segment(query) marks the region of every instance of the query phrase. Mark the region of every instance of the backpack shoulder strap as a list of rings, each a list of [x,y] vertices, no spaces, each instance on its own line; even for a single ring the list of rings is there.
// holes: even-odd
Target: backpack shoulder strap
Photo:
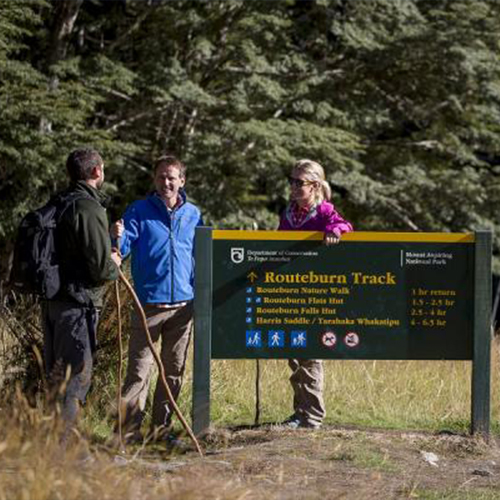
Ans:
[[[73,191],[68,193],[60,193],[54,196],[51,201],[56,205],[57,209],[57,219],[59,222],[67,209],[71,206],[77,201],[81,199],[87,199],[99,204],[99,202],[89,195],[83,192],[77,192]]]

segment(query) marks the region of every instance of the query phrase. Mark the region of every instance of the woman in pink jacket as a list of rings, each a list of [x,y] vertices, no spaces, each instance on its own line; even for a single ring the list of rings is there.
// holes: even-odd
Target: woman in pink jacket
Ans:
[[[324,231],[324,243],[328,245],[338,243],[342,234],[353,230],[352,225],[340,216],[331,202],[331,188],[326,180],[323,167],[319,163],[305,159],[299,161],[293,168],[289,181],[291,188],[290,202],[287,206],[280,219],[279,230],[303,231]],[[289,365],[292,370],[290,380],[294,393],[293,405],[294,413],[283,423],[286,427],[295,429],[299,427],[314,428],[319,428],[325,415],[325,410],[323,398],[323,365],[321,360],[309,360],[289,359]]]

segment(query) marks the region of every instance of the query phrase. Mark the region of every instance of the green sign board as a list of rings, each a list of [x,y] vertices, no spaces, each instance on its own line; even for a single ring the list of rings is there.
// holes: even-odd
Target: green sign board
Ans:
[[[491,232],[481,231],[471,234],[433,233],[377,233],[355,232],[344,235],[339,244],[327,247],[322,244],[322,233],[266,231],[226,231],[198,228],[196,238],[194,378],[193,383],[193,427],[197,434],[207,429],[210,422],[210,359],[294,358],[313,359],[415,359],[472,360],[472,431],[488,434],[490,411]]]
[[[395,359],[473,359],[473,314],[474,247],[472,235],[457,235],[413,234],[399,237],[399,241],[388,241],[384,233],[354,233],[345,236],[339,244],[326,247],[317,239],[302,239],[304,233],[246,232],[243,239],[229,231],[216,231],[213,240],[213,273],[212,358]]]

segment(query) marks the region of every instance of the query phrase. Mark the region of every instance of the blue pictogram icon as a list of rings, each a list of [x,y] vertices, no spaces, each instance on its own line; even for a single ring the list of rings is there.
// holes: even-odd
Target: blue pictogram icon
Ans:
[[[246,346],[249,347],[262,347],[262,340],[261,331],[259,330],[247,330],[246,333]]]
[[[260,304],[262,302],[262,298],[260,297],[256,297],[255,300],[256,303]]]
[[[305,348],[307,345],[307,332],[305,331],[291,331],[291,347],[300,348]]]
[[[252,323],[252,317],[246,317],[246,322],[247,324]]]
[[[252,307],[248,307],[247,306],[246,311],[247,314],[251,314],[252,312]]]
[[[253,291],[252,287],[247,287],[246,289],[246,293],[252,293]]]
[[[247,304],[252,303],[252,297],[246,297],[246,302]]]
[[[285,341],[285,332],[280,330],[272,330],[268,331],[268,346],[271,347],[284,347]]]

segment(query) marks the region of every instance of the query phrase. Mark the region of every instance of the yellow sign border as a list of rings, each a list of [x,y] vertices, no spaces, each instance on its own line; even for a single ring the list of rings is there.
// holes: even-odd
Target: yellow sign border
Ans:
[[[412,242],[453,243],[474,243],[475,239],[474,233],[441,233],[411,232],[369,232],[355,231],[342,236],[342,241],[389,242]],[[285,240],[290,241],[311,240],[315,240],[319,241],[323,239],[323,232],[298,231],[230,230],[212,230],[212,236],[213,240]]]

